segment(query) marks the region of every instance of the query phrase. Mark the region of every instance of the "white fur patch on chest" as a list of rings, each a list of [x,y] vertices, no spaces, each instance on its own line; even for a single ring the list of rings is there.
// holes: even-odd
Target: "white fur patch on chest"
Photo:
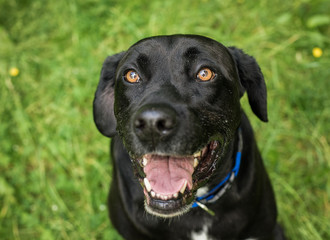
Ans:
[[[191,234],[191,240],[212,240],[212,239],[208,234],[208,232],[209,224],[205,224],[202,229],[202,230],[197,232],[193,231]]]

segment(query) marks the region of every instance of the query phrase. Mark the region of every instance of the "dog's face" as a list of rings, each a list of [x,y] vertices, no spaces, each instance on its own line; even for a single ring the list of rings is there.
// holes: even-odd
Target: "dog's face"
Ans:
[[[258,66],[253,58],[234,48],[227,48],[215,41],[204,37],[187,35],[176,35],[155,37],[142,40],[125,52],[109,57],[105,62],[102,70],[100,82],[94,99],[94,118],[97,126],[104,135],[111,137],[118,133],[132,160],[134,171],[141,183],[145,196],[145,208],[149,213],[164,217],[172,217],[183,213],[189,210],[198,189],[202,186],[225,164],[222,160],[241,120],[240,99],[246,89],[253,110],[261,120],[267,121],[266,102],[266,90],[262,75]]]

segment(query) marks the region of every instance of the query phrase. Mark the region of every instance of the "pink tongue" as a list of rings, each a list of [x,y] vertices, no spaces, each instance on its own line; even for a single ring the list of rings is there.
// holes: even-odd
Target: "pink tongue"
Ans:
[[[173,157],[153,155],[146,155],[147,161],[148,159],[148,164],[144,167],[144,171],[153,191],[160,194],[166,195],[170,195],[175,193],[179,191],[184,184],[185,180],[187,181],[187,185],[190,190],[192,187],[192,175],[194,171],[193,165],[194,157]]]

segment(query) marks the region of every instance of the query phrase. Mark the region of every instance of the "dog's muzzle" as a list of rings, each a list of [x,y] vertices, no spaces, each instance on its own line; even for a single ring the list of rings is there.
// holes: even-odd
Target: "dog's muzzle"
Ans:
[[[170,152],[157,150],[159,146],[169,145],[173,144],[173,138],[178,136],[178,131],[185,127],[185,123],[179,118],[175,109],[167,105],[147,105],[140,108],[134,116],[133,121],[133,129],[134,133],[144,148],[149,150],[140,156],[132,160],[135,172],[144,190],[146,211],[154,215],[167,218],[177,216],[189,211],[194,200],[198,188],[209,179],[216,167],[217,163],[222,147],[221,141],[211,141],[202,147],[195,149],[195,153],[190,155],[180,154],[175,151]],[[187,140],[189,135],[184,135]]]

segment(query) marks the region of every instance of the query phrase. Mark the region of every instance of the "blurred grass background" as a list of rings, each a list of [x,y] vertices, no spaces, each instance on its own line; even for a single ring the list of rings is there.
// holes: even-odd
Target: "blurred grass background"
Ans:
[[[329,178],[330,160],[329,136],[330,132],[329,64],[330,2],[326,0],[311,0],[273,1],[215,0],[194,1],[160,0],[116,0],[54,1],[0,0],[0,212],[0,239],[120,239],[108,220],[105,204],[111,176],[108,153],[109,140],[99,134],[92,121],[92,102],[102,63],[106,56],[126,49],[139,39],[153,35],[181,33],[199,34],[213,38],[225,44],[238,46],[256,58],[259,63],[267,81],[269,101],[269,124],[262,124],[251,113],[245,97],[242,102],[254,126],[259,145],[275,189],[279,211],[279,221],[284,225],[288,239],[330,239],[330,182]]]

